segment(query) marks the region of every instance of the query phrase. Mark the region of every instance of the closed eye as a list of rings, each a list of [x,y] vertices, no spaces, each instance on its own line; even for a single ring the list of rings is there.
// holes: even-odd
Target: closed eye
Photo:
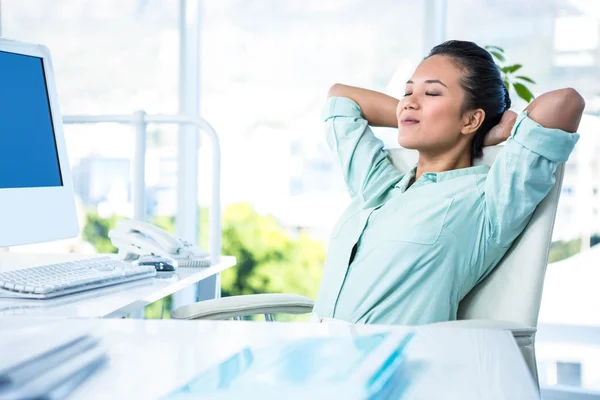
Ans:
[[[429,96],[439,96],[442,94],[438,93],[426,93],[428,92],[424,93]],[[405,93],[404,96],[405,97],[412,95],[412,93]]]

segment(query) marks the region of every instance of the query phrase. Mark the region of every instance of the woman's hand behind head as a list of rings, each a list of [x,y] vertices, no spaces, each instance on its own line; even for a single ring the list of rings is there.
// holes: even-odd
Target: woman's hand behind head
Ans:
[[[484,147],[496,145],[508,139],[517,117],[517,114],[512,111],[508,110],[504,112],[500,121],[497,125],[491,128],[489,132],[485,135],[483,143]]]

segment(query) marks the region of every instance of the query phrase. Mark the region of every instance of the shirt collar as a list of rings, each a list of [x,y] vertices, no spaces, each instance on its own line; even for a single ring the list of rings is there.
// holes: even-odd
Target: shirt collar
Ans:
[[[416,187],[431,183],[436,183],[449,180],[463,176],[481,174],[487,174],[490,168],[488,165],[479,165],[470,167],[440,172],[427,172],[421,175],[421,176],[411,187]],[[415,164],[403,177],[395,186],[405,192],[409,183],[416,175],[417,164]]]

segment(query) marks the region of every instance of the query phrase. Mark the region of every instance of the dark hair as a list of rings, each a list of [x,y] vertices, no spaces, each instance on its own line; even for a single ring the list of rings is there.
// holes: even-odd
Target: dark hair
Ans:
[[[464,103],[462,107],[462,112],[479,108],[485,110],[485,118],[482,124],[473,137],[471,148],[472,159],[482,157],[483,141],[486,133],[499,122],[504,112],[510,108],[511,102],[508,91],[502,79],[500,71],[489,52],[472,42],[466,41],[450,40],[434,47],[426,58],[436,55],[443,55],[451,58],[454,63],[465,72],[460,83],[466,94]]]

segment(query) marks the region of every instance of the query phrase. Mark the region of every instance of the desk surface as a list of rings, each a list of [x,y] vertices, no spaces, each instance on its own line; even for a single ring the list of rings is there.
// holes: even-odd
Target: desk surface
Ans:
[[[165,395],[178,388],[203,371],[232,355],[247,345],[268,346],[282,339],[332,336],[341,337],[393,330],[403,333],[411,330],[416,333],[406,350],[410,383],[406,393],[406,399],[534,399],[539,398],[532,379],[511,334],[505,331],[467,329],[424,326],[416,328],[336,324],[221,321],[129,320],[104,319],[100,320],[62,320],[60,325],[67,329],[89,326],[98,333],[108,350],[110,361],[103,369],[97,372],[73,393],[70,399],[154,399]],[[34,318],[1,318],[0,324],[4,333],[9,329],[40,323],[44,319]]]
[[[235,265],[235,257],[223,256],[220,262],[207,268],[178,268],[175,273],[160,273],[154,278],[136,281],[47,300],[17,299],[0,298],[0,316],[26,315],[31,316],[82,317],[121,317],[144,307],[164,297]],[[30,267],[45,264],[69,261],[93,257],[93,255],[61,254],[40,254],[0,253],[0,272]]]

